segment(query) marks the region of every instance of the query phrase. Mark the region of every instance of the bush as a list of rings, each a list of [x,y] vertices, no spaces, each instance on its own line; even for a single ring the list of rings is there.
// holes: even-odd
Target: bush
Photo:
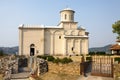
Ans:
[[[106,55],[106,53],[104,52],[89,52],[89,55]]]
[[[47,56],[41,55],[43,56],[39,55],[36,57],[41,58],[45,60],[47,60]]]
[[[68,58],[66,57],[62,59],[58,58],[55,59],[53,56],[47,56],[43,55],[43,56],[40,55],[36,57],[41,58],[45,60],[50,61],[54,63],[58,63],[56,64],[60,63],[64,63],[62,64],[73,62],[71,58]]]
[[[70,58],[64,57],[66,58],[61,59],[61,63],[63,63],[63,64],[72,62],[72,59]]]
[[[52,62],[56,59],[52,56],[47,56],[47,61],[52,61]]]
[[[61,62],[61,59],[57,57],[53,62],[59,64],[57,63]]]
[[[9,55],[3,52],[5,51],[2,50],[0,50],[0,56],[6,56]]]
[[[1,49],[0,54],[1,57],[2,55],[3,57],[4,53]]]
[[[95,52],[89,52],[89,55],[95,55]]]
[[[92,57],[86,57],[86,60],[91,61],[92,61]]]
[[[116,58],[113,60],[120,62],[120,58]]]
[[[97,55],[106,55],[106,53],[104,52],[96,52]]]

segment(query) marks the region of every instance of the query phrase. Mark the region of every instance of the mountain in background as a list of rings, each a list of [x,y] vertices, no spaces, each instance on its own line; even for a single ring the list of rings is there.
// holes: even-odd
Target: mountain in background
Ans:
[[[110,53],[111,51],[110,50],[111,44],[110,44],[108,45],[107,45],[103,47],[99,47],[89,48],[89,52],[103,52]],[[0,51],[1,49],[4,53],[9,54],[14,54],[18,53],[18,46],[14,47],[0,47]]]
[[[14,54],[18,53],[18,46],[14,47],[0,47],[0,52],[2,50],[4,53],[9,54]]]
[[[110,50],[110,46],[111,48],[112,44],[108,44],[110,45],[107,45],[103,47],[99,47],[89,48],[89,52],[103,52],[110,53],[111,51]]]

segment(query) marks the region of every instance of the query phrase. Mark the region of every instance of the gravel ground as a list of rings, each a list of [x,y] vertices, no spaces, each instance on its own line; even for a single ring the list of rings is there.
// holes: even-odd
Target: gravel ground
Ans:
[[[81,76],[76,80],[115,80],[113,78],[105,77],[92,76],[84,77],[85,76]]]
[[[51,73],[47,72],[49,73],[46,73],[42,75],[41,75],[39,80],[113,80],[113,78],[105,77],[92,76],[90,75],[87,77],[82,76],[78,75],[70,75],[64,74],[58,73],[60,74]]]
[[[51,73],[47,72],[49,73],[45,73],[45,74],[40,76],[40,79],[43,80],[76,80],[81,76],[79,75],[70,75],[64,74],[58,73],[60,74]]]

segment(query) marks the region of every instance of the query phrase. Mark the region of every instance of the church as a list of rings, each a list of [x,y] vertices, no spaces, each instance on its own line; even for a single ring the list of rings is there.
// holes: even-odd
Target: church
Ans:
[[[57,26],[53,26],[37,25],[24,25],[26,24],[19,25],[19,55],[26,55],[30,56],[39,55],[53,55],[60,56],[75,55],[88,54],[89,38],[89,34],[90,33],[86,32],[86,29],[80,26],[79,28],[78,24],[79,23],[74,21],[74,17],[75,11],[70,8],[66,8],[60,11],[60,22]]]

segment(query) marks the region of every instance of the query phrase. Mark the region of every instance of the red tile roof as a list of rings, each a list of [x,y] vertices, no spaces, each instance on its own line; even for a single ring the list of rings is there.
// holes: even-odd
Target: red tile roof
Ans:
[[[120,42],[120,40],[115,41],[118,42]]]
[[[112,50],[120,50],[120,45],[116,44],[114,45],[113,45],[109,48]]]

